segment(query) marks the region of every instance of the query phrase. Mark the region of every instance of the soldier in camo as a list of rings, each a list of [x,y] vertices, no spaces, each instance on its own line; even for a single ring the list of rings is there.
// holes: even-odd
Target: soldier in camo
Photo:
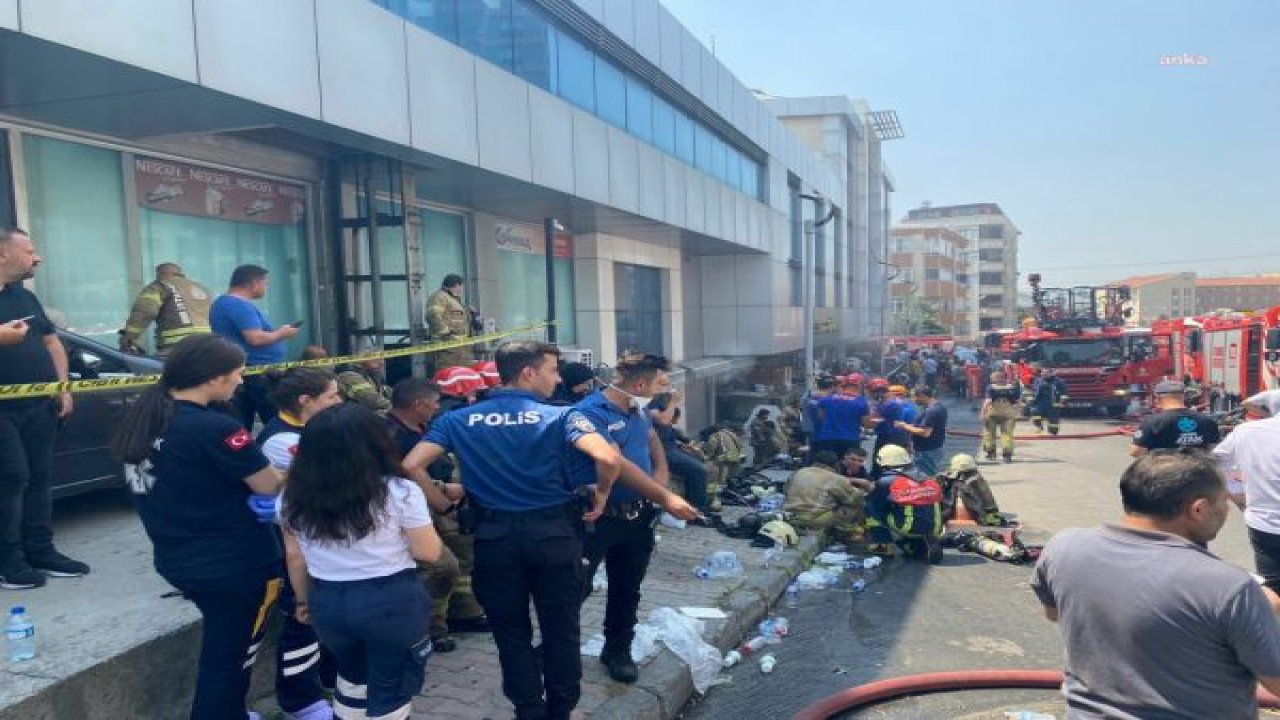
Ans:
[[[168,262],[157,265],[155,280],[144,288],[135,299],[126,326],[119,331],[119,346],[122,351],[141,354],[145,351],[138,342],[149,325],[155,323],[155,354],[162,359],[175,344],[191,335],[210,333],[209,312],[213,297],[205,287],[185,277],[181,267],[175,263]]]

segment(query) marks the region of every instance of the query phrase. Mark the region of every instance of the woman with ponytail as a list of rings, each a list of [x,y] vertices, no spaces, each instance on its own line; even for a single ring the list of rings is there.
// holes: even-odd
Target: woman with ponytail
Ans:
[[[125,475],[145,530],[153,543],[156,572],[196,604],[203,618],[202,641],[191,720],[224,720],[256,717],[244,708],[250,675],[269,610],[279,593],[280,549],[269,525],[258,522],[247,501],[251,493],[277,493],[282,479],[238,420],[220,410],[242,383],[245,355],[239,347],[214,335],[195,335],[181,341],[169,352],[159,383],[144,393],[128,410],[112,446],[115,454],[125,465]]]

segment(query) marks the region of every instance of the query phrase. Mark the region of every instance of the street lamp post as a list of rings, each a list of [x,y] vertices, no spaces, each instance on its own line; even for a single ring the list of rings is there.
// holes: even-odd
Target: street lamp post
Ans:
[[[803,257],[803,279],[802,283],[803,295],[804,351],[804,385],[806,392],[814,388],[813,380],[815,333],[814,329],[815,315],[815,238],[817,229],[829,223],[835,216],[834,206],[823,216],[826,200],[816,190],[813,194],[801,193],[800,197],[814,202],[814,220],[804,220],[803,227],[804,240]]]

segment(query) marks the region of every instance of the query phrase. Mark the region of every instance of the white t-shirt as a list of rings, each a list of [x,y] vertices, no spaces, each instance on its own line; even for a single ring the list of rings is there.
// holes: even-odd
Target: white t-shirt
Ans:
[[[281,471],[289,471],[297,451],[297,446],[301,435],[296,432],[280,432],[270,437],[262,446],[262,451],[274,468]]]
[[[1249,527],[1270,534],[1280,534],[1280,417],[1243,423],[1234,428],[1212,452],[1219,461],[1225,475],[1230,479],[1237,470],[1243,483],[1246,502],[1244,520]]]
[[[416,566],[405,530],[429,526],[431,521],[425,496],[415,483],[401,477],[387,477],[388,491],[385,509],[380,515],[380,524],[375,530],[354,543],[339,543],[331,541],[317,541],[301,534],[297,535],[310,576],[329,581],[350,581],[384,577]],[[277,512],[283,515],[283,495]]]

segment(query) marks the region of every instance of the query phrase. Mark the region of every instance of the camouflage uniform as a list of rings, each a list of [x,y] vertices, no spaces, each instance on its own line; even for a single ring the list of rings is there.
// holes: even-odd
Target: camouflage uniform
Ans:
[[[485,614],[483,608],[475,598],[471,580],[474,551],[474,537],[460,533],[455,515],[441,516],[432,511],[433,524],[441,538],[443,544],[441,557],[434,563],[418,563],[418,571],[432,599],[432,610],[430,622],[430,635],[434,638],[448,636],[448,620],[482,618]]]
[[[340,394],[345,401],[359,403],[382,415],[391,409],[390,388],[375,377],[368,371],[358,366],[351,366],[340,372],[337,378]]]
[[[826,466],[816,465],[797,470],[787,483],[785,509],[794,527],[822,533],[824,543],[841,542],[860,542],[863,538],[865,515],[865,494],[847,479]]]
[[[134,301],[128,321],[120,334],[121,350],[135,349],[139,339],[151,323],[155,323],[155,335],[156,355],[163,358],[173,346],[190,335],[210,333],[209,312],[213,297],[207,289],[179,273],[163,273],[141,291]]]
[[[703,448],[704,457],[712,464],[713,470],[708,479],[707,490],[709,501],[709,509],[714,512],[721,510],[720,492],[738,472],[744,457],[742,442],[733,430],[726,428],[720,428],[709,437]]]
[[[431,341],[435,342],[455,340],[470,336],[470,313],[464,304],[445,289],[441,288],[433,293],[428,299],[426,306],[426,319]],[[434,353],[435,368],[470,365],[474,359],[471,345]]]

